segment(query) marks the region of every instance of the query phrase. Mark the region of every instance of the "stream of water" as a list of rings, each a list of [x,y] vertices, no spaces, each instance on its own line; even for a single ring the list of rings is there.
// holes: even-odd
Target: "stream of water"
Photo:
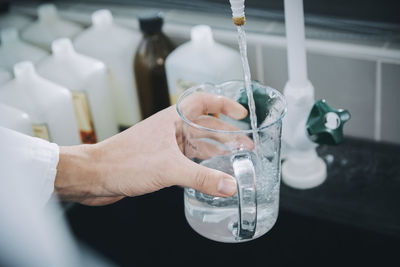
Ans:
[[[247,55],[247,45],[246,34],[243,26],[237,26],[238,38],[240,53],[243,67],[245,86],[247,95],[250,114],[251,128],[253,132],[253,143],[254,141],[256,155],[260,155],[258,152],[260,147],[259,136],[257,130],[257,122],[255,102],[254,100],[251,82],[251,75]]]

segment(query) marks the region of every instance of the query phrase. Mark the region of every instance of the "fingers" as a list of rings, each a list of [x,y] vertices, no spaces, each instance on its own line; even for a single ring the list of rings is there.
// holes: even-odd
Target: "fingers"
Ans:
[[[232,131],[236,131],[240,130],[240,129],[230,124],[225,122],[220,119],[213,116],[203,115],[198,117],[193,121],[193,122],[201,126],[212,129],[219,130]]]
[[[243,149],[251,150],[254,148],[254,144],[252,140],[247,135],[243,134],[236,134],[220,133],[204,130],[199,130],[188,126],[185,130],[187,136],[190,140],[190,136],[194,136],[198,139],[203,138],[207,138],[212,139],[227,146],[227,148],[232,149],[245,148]],[[241,130],[219,119],[212,116],[199,116],[194,122],[199,125],[207,128],[214,129],[229,131],[236,131]]]
[[[187,158],[182,155],[176,167],[178,168],[176,173],[180,175],[173,178],[173,184],[192,188],[209,195],[223,197],[229,197],[235,195],[237,192],[237,187],[236,180],[231,176],[223,172],[213,169],[202,166],[193,162]]]
[[[178,160],[173,161],[169,166],[172,171],[167,174],[169,181],[173,184],[193,188],[203,193],[215,196],[226,197],[230,197],[237,193],[237,185],[235,179],[229,174],[197,164],[192,161],[181,154]],[[192,93],[181,105],[180,110],[186,118],[199,125],[211,129],[215,129],[229,131],[237,131],[239,129],[219,119],[212,116],[205,116],[208,114],[223,114],[233,119],[239,120],[247,116],[247,111],[242,105],[231,99],[206,93]],[[183,129],[184,135],[182,144],[185,155],[191,158],[196,157],[202,159],[209,158],[213,156],[228,153],[233,148],[245,147],[250,150],[254,147],[252,140],[244,134],[227,133],[215,132],[207,130],[202,130],[188,126]]]
[[[185,148],[185,153],[188,158],[197,158],[202,160],[210,158],[214,156],[221,155],[229,154],[231,151],[226,149],[226,147],[221,147],[221,146],[214,143],[210,143],[210,141],[202,139],[191,139],[187,144]]]
[[[218,96],[212,94],[204,93],[195,93],[189,96],[182,105],[182,109],[184,116],[190,119],[196,118],[197,116],[207,114],[217,114],[221,113],[231,118],[239,120],[247,116],[247,111],[242,105],[235,101],[226,97]]]

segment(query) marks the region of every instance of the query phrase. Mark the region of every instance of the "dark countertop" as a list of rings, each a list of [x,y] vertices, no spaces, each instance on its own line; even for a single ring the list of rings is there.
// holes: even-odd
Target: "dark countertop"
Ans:
[[[181,188],[173,187],[143,196],[125,199],[112,205],[101,207],[91,207],[76,205],[67,211],[67,218],[76,237],[118,264],[124,266],[234,266],[254,264],[265,266],[368,266],[372,265],[385,266],[400,266],[398,255],[400,240],[400,208],[397,207],[400,202],[400,146],[378,143],[346,137],[345,143],[336,147],[321,146],[318,150],[321,156],[328,162],[328,177],[325,183],[317,188],[305,190],[295,190],[282,184],[280,212],[276,225],[265,235],[253,241],[239,244],[227,244],[211,241],[200,236],[192,230],[185,220],[183,209],[183,192]]]
[[[281,208],[301,214],[325,219],[335,222],[344,223],[358,227],[400,236],[400,145],[386,144],[352,138],[346,138],[344,144],[337,146],[319,146],[318,153],[328,164],[328,178],[322,185],[312,189],[304,190],[297,190],[284,185],[281,188]]]

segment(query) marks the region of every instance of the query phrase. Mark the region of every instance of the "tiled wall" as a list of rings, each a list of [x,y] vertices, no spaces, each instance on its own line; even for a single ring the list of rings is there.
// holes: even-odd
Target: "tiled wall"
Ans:
[[[307,35],[313,38],[306,40],[309,78],[315,88],[315,99],[325,98],[333,107],[349,109],[353,117],[345,126],[345,134],[382,141],[400,143],[400,113],[398,109],[400,98],[400,44],[381,41],[360,41],[356,39],[344,41],[343,36],[334,32],[316,28],[306,28]],[[255,21],[249,19],[247,23],[248,49],[249,62],[253,78],[282,91],[288,78],[286,51],[286,41],[284,35],[284,27],[282,23],[267,21]],[[213,29],[214,37],[217,41],[237,49],[236,32],[229,16],[206,15],[192,12],[165,11],[166,24],[164,29],[177,45],[188,40],[190,35],[190,26],[198,24],[209,24]],[[90,12],[105,6],[87,6],[81,3],[78,7],[70,6],[61,12],[65,17],[86,24],[90,22]],[[137,30],[138,26],[135,16],[142,12],[137,8],[130,9],[118,7],[109,7],[114,14],[117,22],[133,29]],[[330,41],[326,39],[317,39],[316,36],[324,36],[337,36]],[[32,14],[34,11],[22,8],[21,10]]]
[[[310,52],[308,55],[309,77],[315,88],[315,97],[318,99],[325,98],[329,104],[336,107],[340,107],[348,109],[352,116],[351,120],[345,127],[347,134],[357,136],[368,138],[373,138],[374,134],[375,116],[374,117],[375,104],[376,64],[371,61],[367,61],[336,56],[322,55],[314,54]]]

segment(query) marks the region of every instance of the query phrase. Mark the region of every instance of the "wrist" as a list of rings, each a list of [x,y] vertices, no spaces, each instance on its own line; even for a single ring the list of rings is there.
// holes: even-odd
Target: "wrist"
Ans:
[[[79,145],[75,146],[59,146],[59,160],[57,168],[57,172],[54,184],[54,190],[61,200],[68,201],[75,201],[80,202],[85,199],[95,196],[97,191],[99,191],[98,187],[102,185],[99,183],[101,171],[98,165],[98,154],[95,145]]]

